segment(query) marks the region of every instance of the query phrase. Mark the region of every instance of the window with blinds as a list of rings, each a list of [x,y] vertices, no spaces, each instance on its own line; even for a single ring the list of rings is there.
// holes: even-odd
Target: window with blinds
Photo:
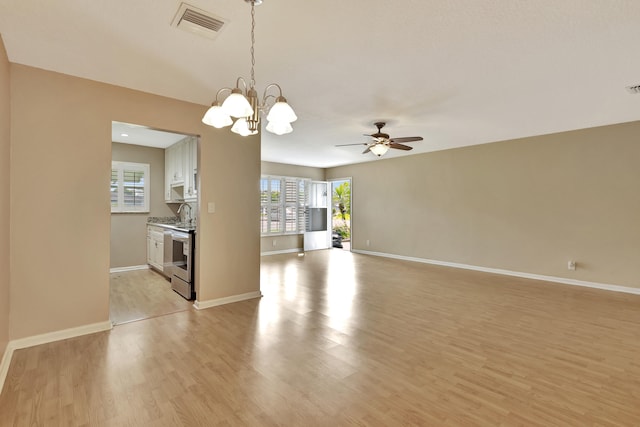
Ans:
[[[296,234],[303,233],[305,229],[307,200],[306,196],[309,180],[301,178],[263,176],[260,181],[261,210],[260,215],[260,230],[262,235],[287,234]]]
[[[113,161],[111,175],[111,212],[114,213],[136,212],[149,213],[150,185],[149,181],[150,171],[150,164],[122,162]]]

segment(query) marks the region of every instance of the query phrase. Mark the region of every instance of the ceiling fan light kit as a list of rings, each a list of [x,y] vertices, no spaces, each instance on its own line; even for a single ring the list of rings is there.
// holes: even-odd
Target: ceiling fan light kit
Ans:
[[[374,124],[377,128],[377,132],[370,135],[366,134],[364,135],[374,138],[369,142],[365,143],[345,144],[336,145],[336,147],[361,145],[365,145],[367,147],[362,154],[365,154],[371,152],[378,157],[382,157],[391,148],[407,151],[412,150],[413,147],[405,145],[402,143],[415,142],[423,140],[423,138],[418,136],[414,137],[408,137],[390,138],[389,134],[382,133],[382,129],[386,123],[384,122],[375,122]]]
[[[380,157],[385,154],[389,149],[390,147],[382,143],[376,143],[376,144],[370,147],[369,148],[370,151],[377,156]]]
[[[284,97],[280,86],[274,83],[270,84],[265,88],[263,96],[260,101],[255,86],[255,6],[261,4],[263,0],[243,0],[251,5],[251,70],[249,87],[241,76],[237,79],[235,88],[222,88],[217,92],[215,100],[202,118],[204,124],[218,128],[226,127],[232,125],[231,131],[243,136],[256,135],[259,131],[261,113],[266,113],[268,123],[266,127],[268,131],[278,135],[282,135],[293,131],[291,123],[297,120],[295,113]],[[224,92],[230,92],[221,104],[219,98]],[[270,89],[277,89],[278,95],[267,94]],[[232,117],[236,119],[234,124]]]

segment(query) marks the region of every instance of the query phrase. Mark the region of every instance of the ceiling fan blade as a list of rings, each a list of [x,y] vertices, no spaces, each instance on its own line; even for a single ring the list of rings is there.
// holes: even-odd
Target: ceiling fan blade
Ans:
[[[390,148],[398,149],[406,151],[412,150],[414,148],[412,147],[401,144],[391,142],[389,145]]]
[[[366,153],[370,152],[371,146],[368,146],[362,153],[362,154],[366,154]]]
[[[423,137],[402,137],[398,138],[391,138],[389,141],[393,143],[393,142],[400,143],[412,142],[421,141],[423,140]]]
[[[335,145],[335,147],[350,146],[362,145],[366,145],[369,143],[354,143],[350,144],[345,144]]]

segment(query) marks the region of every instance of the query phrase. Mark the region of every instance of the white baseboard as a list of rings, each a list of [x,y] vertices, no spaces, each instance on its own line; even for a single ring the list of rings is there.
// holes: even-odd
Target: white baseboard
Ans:
[[[260,256],[268,256],[281,254],[294,253],[299,253],[303,252],[303,248],[292,248],[294,249],[290,249],[275,251],[271,251],[261,252]]]
[[[149,265],[145,264],[145,265],[132,266],[126,267],[120,267],[110,268],[110,273],[115,273],[140,270],[145,270],[150,268]]]
[[[112,323],[108,321],[81,326],[28,337],[10,341],[8,345],[15,350],[34,346],[67,339],[112,329]]]
[[[0,394],[2,391],[3,387],[9,368],[13,353],[13,348],[8,344],[7,344],[2,360],[0,363]]]
[[[352,252],[362,254],[396,259],[416,262],[444,266],[464,269],[504,275],[551,282],[584,287],[593,288],[610,291],[640,295],[640,288],[629,287],[617,285],[592,282],[560,277],[542,275],[508,270],[484,267],[458,263],[411,257],[385,253],[352,249]]]
[[[200,310],[218,306],[233,303],[247,300],[257,298],[261,298],[263,294],[259,291],[242,294],[221,298],[211,300],[201,301],[196,300],[193,305],[196,309]]]
[[[9,341],[2,360],[0,364],[0,392],[1,392],[6,378],[13,353],[16,350],[67,339],[112,329],[112,322],[106,321],[63,330],[56,331],[15,340]]]

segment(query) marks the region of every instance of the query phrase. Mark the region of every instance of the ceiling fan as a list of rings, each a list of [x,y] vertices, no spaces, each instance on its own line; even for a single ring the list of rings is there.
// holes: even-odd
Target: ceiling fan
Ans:
[[[384,122],[375,122],[374,124],[377,128],[377,132],[370,135],[365,133],[365,136],[369,136],[373,138],[371,141],[363,143],[346,144],[336,145],[336,147],[347,146],[364,145],[367,147],[362,154],[365,154],[371,152],[380,158],[391,148],[407,151],[411,150],[414,148],[402,143],[414,142],[423,140],[423,138],[418,136],[414,137],[407,137],[391,138],[388,134],[380,132],[386,123]]]

